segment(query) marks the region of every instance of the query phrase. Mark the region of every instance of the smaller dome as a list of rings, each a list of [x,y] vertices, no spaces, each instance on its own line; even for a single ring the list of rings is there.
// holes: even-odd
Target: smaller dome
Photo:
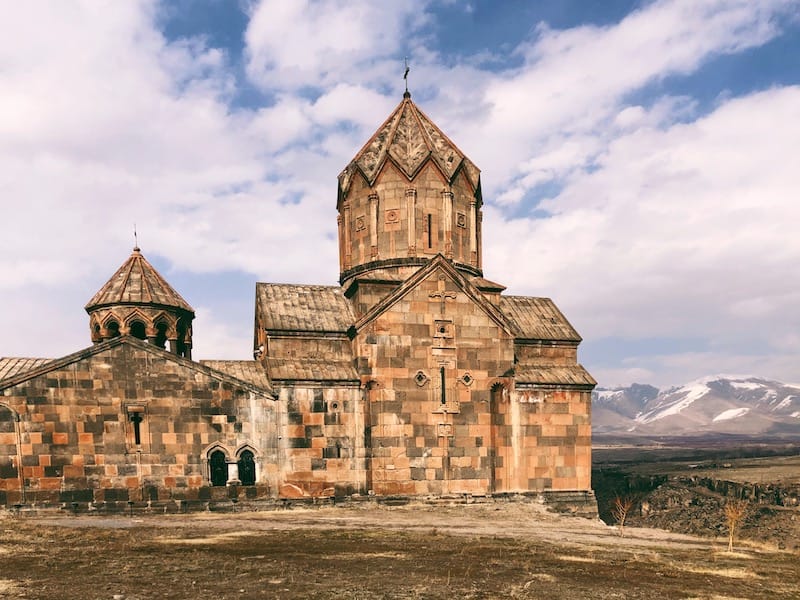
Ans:
[[[177,308],[190,313],[194,316],[194,309],[174,289],[143,256],[139,248],[135,247],[131,255],[100,290],[95,294],[85,307],[87,311],[103,307],[115,305],[136,305],[155,306],[167,308]]]
[[[96,343],[122,335],[130,335],[164,348],[169,344],[169,350],[180,356],[191,358],[193,309],[167,282],[142,255],[139,248],[135,247],[132,254],[87,304],[85,308],[90,317],[91,340]]]

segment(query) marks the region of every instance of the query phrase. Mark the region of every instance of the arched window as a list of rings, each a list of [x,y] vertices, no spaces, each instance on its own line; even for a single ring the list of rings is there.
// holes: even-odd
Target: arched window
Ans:
[[[155,341],[155,345],[162,349],[166,347],[168,325],[165,321],[160,321],[155,324],[156,334]]]
[[[228,474],[227,460],[224,452],[220,450],[216,450],[211,453],[209,459],[210,479],[213,486],[224,486],[227,484]]]
[[[178,356],[186,356],[186,342],[185,338],[186,334],[188,328],[184,319],[180,319],[177,324],[176,328],[177,332],[177,343],[176,352]]]
[[[137,320],[130,323],[130,333],[132,336],[142,340],[146,339],[146,331],[145,324],[142,322]]]
[[[498,382],[491,386],[491,404],[494,412],[503,401],[503,396],[504,388],[502,384]]]
[[[243,450],[239,456],[238,465],[239,478],[242,485],[255,485],[256,477],[254,455],[252,451],[248,450]]]
[[[107,323],[106,328],[108,332],[108,338],[114,338],[120,336],[120,331],[119,322],[112,320]]]

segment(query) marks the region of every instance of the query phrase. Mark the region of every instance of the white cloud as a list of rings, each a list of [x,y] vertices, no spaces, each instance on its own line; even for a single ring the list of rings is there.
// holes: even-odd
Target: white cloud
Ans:
[[[247,75],[270,99],[270,105],[251,110],[233,107],[237,84],[229,55],[196,38],[169,43],[156,28],[157,3],[114,2],[100,10],[91,2],[16,3],[0,22],[0,193],[9,226],[0,240],[0,286],[7,301],[28,305],[1,323],[7,345],[0,354],[64,353],[89,342],[82,315],[73,326],[64,323],[129,254],[136,221],[144,254],[165,256],[176,270],[210,273],[225,270],[248,271],[261,280],[333,283],[337,275],[335,177],[399,101],[403,54],[411,52],[413,98],[483,170],[485,275],[510,286],[509,292],[553,296],[585,338],[675,336],[678,331],[706,339],[712,351],[696,355],[632,356],[622,365],[594,370],[599,379],[652,376],[654,381],[680,372],[738,370],[778,375],[799,354],[797,339],[784,332],[800,328],[795,308],[798,298],[786,285],[800,254],[792,229],[798,215],[791,197],[799,182],[791,162],[798,133],[800,91],[778,87],[742,98],[723,94],[715,110],[698,120],[694,98],[668,95],[630,102],[631,95],[671,76],[692,72],[716,56],[759,45],[780,33],[780,19],[798,6],[798,1],[661,1],[647,4],[617,24],[557,31],[541,26],[516,51],[517,67],[497,70],[507,57],[497,47],[472,57],[447,56],[424,34],[432,16],[424,2],[264,1],[254,5],[245,38]],[[235,341],[253,315],[226,315],[203,308],[196,328],[202,357],[231,356],[238,342],[248,353],[250,340]],[[540,207],[553,214],[548,220],[524,217],[534,190],[543,190]],[[735,348],[744,338],[768,348],[752,362]],[[50,319],[61,322],[55,334]]]
[[[800,261],[800,245],[793,227],[800,219],[795,191],[800,185],[800,174],[791,159],[800,130],[800,87],[785,87],[730,100],[702,119],[661,129],[643,128],[617,138],[610,146],[593,173],[576,173],[557,197],[542,203],[554,216],[548,219],[517,219],[503,225],[495,214],[487,254],[503,273],[500,279],[525,292],[554,294],[585,337],[600,338],[611,336],[642,337],[698,336],[718,342],[716,370],[733,369],[726,365],[726,347],[745,336],[756,346],[774,347],[782,330],[800,330],[800,317],[794,309],[800,295],[787,277]],[[519,262],[502,263],[497,251],[536,258],[520,269]],[[701,370],[714,361],[705,355]],[[504,235],[511,226],[515,234],[510,239]]]
[[[485,189],[501,203],[518,203],[528,190],[542,181],[536,175],[537,159],[573,144],[574,168],[584,167],[598,152],[598,145],[608,143],[608,125],[625,106],[624,101],[629,94],[668,76],[690,72],[713,57],[761,44],[779,33],[777,19],[797,6],[797,2],[788,0],[695,2],[691,0],[658,1],[630,14],[618,24],[604,27],[586,26],[565,30],[552,30],[540,25],[532,39],[516,49],[524,60],[523,66],[512,71],[480,78],[476,82],[484,92],[484,101],[488,107],[480,121],[456,124],[456,136],[465,147],[477,149],[473,157],[495,180],[486,179]],[[492,138],[494,143],[489,147],[480,141]],[[564,173],[559,169],[551,173],[555,179]],[[501,153],[492,151],[497,145],[505,150]]]
[[[367,64],[388,56],[394,56],[405,40],[403,36],[425,20],[424,1],[409,1],[384,3],[367,0],[263,0],[253,9],[246,35],[249,59],[247,69],[251,78],[265,89],[296,89],[308,86],[326,89],[341,81],[348,82],[362,80],[359,74]]]

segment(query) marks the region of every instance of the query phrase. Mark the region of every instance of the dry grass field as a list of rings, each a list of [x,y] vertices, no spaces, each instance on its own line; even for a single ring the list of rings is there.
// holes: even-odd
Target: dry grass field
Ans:
[[[764,457],[742,459],[736,459],[712,466],[707,466],[700,464],[691,471],[693,475],[746,483],[770,483],[786,485],[795,485],[800,484],[800,455],[794,456]]]
[[[60,514],[0,517],[0,598],[114,600],[205,598],[227,599],[272,598],[401,599],[477,598],[709,599],[800,598],[800,555],[744,543],[728,554],[723,540],[703,539],[651,529],[626,529],[625,538],[600,521],[554,515],[533,504],[508,503],[434,507],[428,505],[306,508],[265,512],[199,513],[186,515],[74,516]]]

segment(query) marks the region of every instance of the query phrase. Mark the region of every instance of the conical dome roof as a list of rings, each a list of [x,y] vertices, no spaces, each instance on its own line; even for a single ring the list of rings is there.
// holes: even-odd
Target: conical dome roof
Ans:
[[[463,168],[474,189],[478,190],[480,171],[465,155],[411,100],[410,94],[406,93],[402,101],[339,176],[340,196],[346,196],[352,181],[353,174],[359,169],[372,187],[386,160],[390,160],[411,180],[424,164],[430,159],[435,163],[448,181],[452,182],[459,171]]]
[[[101,307],[115,305],[141,305],[178,308],[194,314],[194,310],[169,284],[143,256],[139,248],[135,247],[131,255],[100,290],[95,294],[85,307],[87,311]]]

